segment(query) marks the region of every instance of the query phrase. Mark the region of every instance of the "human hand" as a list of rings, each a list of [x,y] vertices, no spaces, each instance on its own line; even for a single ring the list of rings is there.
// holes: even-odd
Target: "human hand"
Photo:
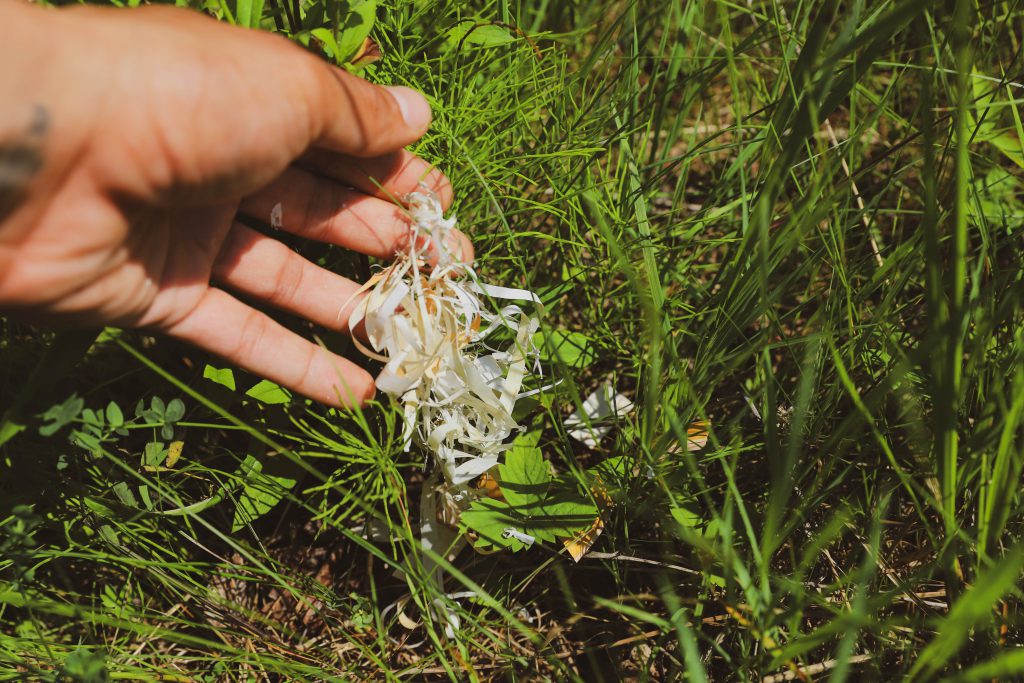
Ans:
[[[265,223],[280,202],[283,230],[383,258],[392,256],[407,234],[407,214],[393,202],[426,181],[447,207],[452,195],[448,179],[402,148],[422,136],[430,122],[429,105],[410,89],[377,87],[327,64],[278,36],[226,26],[191,11],[162,7],[122,10],[81,7],[53,11],[4,1],[0,6],[0,97],[4,103],[0,116],[0,310],[45,324],[141,327],[182,339],[257,374],[326,404],[356,404],[374,395],[373,379],[366,371],[286,329],[227,290],[334,329],[344,329],[357,283],[316,266],[279,242],[237,222],[239,214]],[[463,255],[473,252],[464,236],[456,235]]]

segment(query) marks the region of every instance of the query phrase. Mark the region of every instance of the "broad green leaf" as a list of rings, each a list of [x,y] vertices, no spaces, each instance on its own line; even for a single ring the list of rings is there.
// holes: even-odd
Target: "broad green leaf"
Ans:
[[[479,547],[491,546],[507,548],[516,551],[526,546],[514,537],[504,538],[504,531],[509,528],[533,536],[540,542],[550,542],[560,537],[569,537],[589,527],[598,513],[596,507],[573,492],[564,491],[556,495],[547,497],[533,505],[525,506],[512,506],[508,502],[488,498],[478,499],[460,517],[460,524],[477,532],[481,539],[475,544]]]
[[[537,541],[550,542],[559,537],[569,537],[590,526],[598,513],[593,503],[578,494],[573,484],[567,484],[556,490],[552,490],[553,481],[549,466],[538,446],[539,432],[522,435],[507,454],[505,463],[499,466],[499,481],[504,500],[485,498],[476,500],[461,516],[462,526],[476,531],[480,538],[475,545],[480,547],[495,546],[517,551],[525,547],[524,543],[513,536],[506,539],[505,532],[509,528],[535,537]]]
[[[546,335],[539,331],[534,337],[534,342],[541,351],[542,360],[551,361],[557,359],[569,367],[576,368],[585,367],[593,362],[595,358],[591,339],[582,333],[563,330],[554,330]]]
[[[339,29],[336,58],[340,62],[346,62],[356,55],[373,28],[376,18],[378,6],[378,0],[351,0],[350,5],[350,10]]]
[[[321,27],[311,30],[311,35],[321,41],[326,53],[331,59],[338,60],[339,47],[333,32],[327,28]]]
[[[109,680],[105,656],[101,653],[96,653],[84,647],[79,647],[70,653],[65,660],[58,677],[59,680],[71,680],[81,683],[104,683]]]
[[[480,538],[474,543],[478,547],[502,547],[517,551],[527,547],[522,542],[514,538],[504,538],[503,534],[505,529],[510,527],[522,531],[522,519],[513,515],[508,504],[504,502],[488,498],[476,500],[467,510],[463,511],[460,517],[460,523],[476,532]]]
[[[101,524],[98,530],[100,537],[107,543],[115,546],[119,546],[121,545],[119,536],[114,528],[108,524]]]
[[[531,450],[536,449],[539,445],[542,434],[541,430],[532,430],[520,434],[514,439],[510,453],[515,453],[524,450]]]
[[[81,414],[82,421],[87,425],[96,426],[102,426],[104,420],[103,419],[103,414],[88,408],[85,408]]]
[[[505,27],[489,22],[470,20],[464,20],[448,30],[445,36],[445,40],[451,47],[458,47],[462,45],[473,45],[483,47],[498,47],[514,42],[517,38]]]
[[[551,480],[550,470],[539,448],[535,447],[520,446],[509,451],[506,455],[506,462],[499,466],[499,481],[506,500],[512,507],[530,506],[539,503],[546,494]]]
[[[74,430],[71,437],[71,442],[75,445],[93,453],[97,452],[100,448],[100,440],[95,434],[81,430]]]
[[[287,404],[290,400],[290,396],[286,391],[276,384],[268,380],[262,380],[246,392],[246,395],[268,405]]]
[[[1024,168],[1024,153],[1021,142],[1014,133],[1007,132],[1003,132],[999,134],[991,136],[987,141],[991,144],[1005,156],[1019,167]]]
[[[258,459],[251,455],[246,455],[239,467],[239,471],[244,477],[249,478],[255,477],[257,475],[262,471],[262,465]]]
[[[622,481],[633,462],[633,459],[627,456],[618,455],[609,457],[597,464],[587,470],[587,473],[594,478],[600,478],[606,486],[612,486]]]
[[[106,518],[114,516],[113,510],[104,503],[97,499],[90,497],[83,497],[82,502],[87,508],[98,516]]]
[[[225,368],[219,369],[213,366],[207,364],[204,369],[203,377],[219,385],[226,387],[232,391],[236,391],[236,385],[233,371],[229,368]]]
[[[2,445],[23,431],[27,426],[14,420],[9,414],[5,414],[0,422],[0,445]]]
[[[531,533],[545,540],[554,540],[559,537],[569,537],[589,527],[598,515],[598,511],[592,502],[579,496],[575,491],[562,491],[549,496],[538,505],[526,510],[530,514],[527,518],[528,528]]]
[[[326,10],[325,3],[319,0],[315,0],[303,9],[303,15],[301,23],[302,30],[308,31],[315,28],[323,27],[326,22]],[[332,6],[337,4],[332,2]]]

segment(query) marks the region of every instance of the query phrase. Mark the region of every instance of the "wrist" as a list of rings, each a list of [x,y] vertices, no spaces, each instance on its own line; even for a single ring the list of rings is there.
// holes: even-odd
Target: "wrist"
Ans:
[[[0,244],[10,244],[40,217],[43,201],[64,180],[69,162],[81,144],[81,121],[86,118],[82,107],[74,105],[82,84],[75,74],[67,71],[76,64],[75,47],[68,39],[75,32],[66,30],[67,12],[32,5],[16,0],[0,0],[0,100],[4,103],[0,110]]]

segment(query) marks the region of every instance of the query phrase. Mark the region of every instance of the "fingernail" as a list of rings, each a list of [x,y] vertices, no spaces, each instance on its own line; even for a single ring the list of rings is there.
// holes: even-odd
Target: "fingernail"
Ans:
[[[423,95],[416,91],[402,86],[391,86],[386,88],[398,105],[403,119],[407,126],[415,130],[426,130],[431,120],[431,110],[429,104]]]

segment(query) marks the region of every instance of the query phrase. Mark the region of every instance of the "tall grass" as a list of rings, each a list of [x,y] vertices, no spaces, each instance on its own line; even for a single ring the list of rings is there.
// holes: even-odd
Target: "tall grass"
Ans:
[[[203,376],[208,359],[165,340],[108,330],[72,371],[25,383],[51,335],[2,320],[2,409],[13,406],[0,477],[0,671],[5,679],[143,680],[360,679],[387,680],[1009,680],[1024,674],[1020,627],[1022,422],[1024,410],[1023,244],[1020,3],[708,3],[532,0],[466,3],[424,0],[384,5],[373,33],[384,55],[367,77],[422,88],[434,104],[435,125],[415,150],[445,170],[457,188],[455,211],[477,245],[479,271],[488,280],[536,290],[546,303],[545,332],[572,331],[582,353],[550,362],[562,385],[522,415],[555,470],[578,474],[613,455],[631,459],[605,482],[617,495],[592,554],[576,565],[552,545],[514,554],[423,556],[417,549],[422,456],[402,454],[398,414],[386,404],[348,415],[275,395],[246,395],[256,381],[236,371],[234,391]],[[637,413],[593,452],[568,438],[566,415],[606,377],[635,400]],[[87,414],[51,434],[40,414],[76,392],[93,411],[115,402],[129,422],[117,432],[107,419],[96,444],[83,443]],[[130,419],[139,399],[152,411],[152,396],[183,399],[187,412],[171,424],[159,410]],[[146,466],[146,443],[184,441],[178,464]],[[709,444],[698,452],[681,447],[693,420],[710,421]],[[353,273],[353,260],[338,250],[305,250],[323,264]],[[453,638],[430,605],[443,600],[461,619]],[[433,561],[445,567],[449,599],[425,579]],[[464,19],[492,31],[467,39],[449,39]],[[75,340],[58,337],[57,355],[76,361]],[[344,349],[344,340],[321,330],[325,344]]]

